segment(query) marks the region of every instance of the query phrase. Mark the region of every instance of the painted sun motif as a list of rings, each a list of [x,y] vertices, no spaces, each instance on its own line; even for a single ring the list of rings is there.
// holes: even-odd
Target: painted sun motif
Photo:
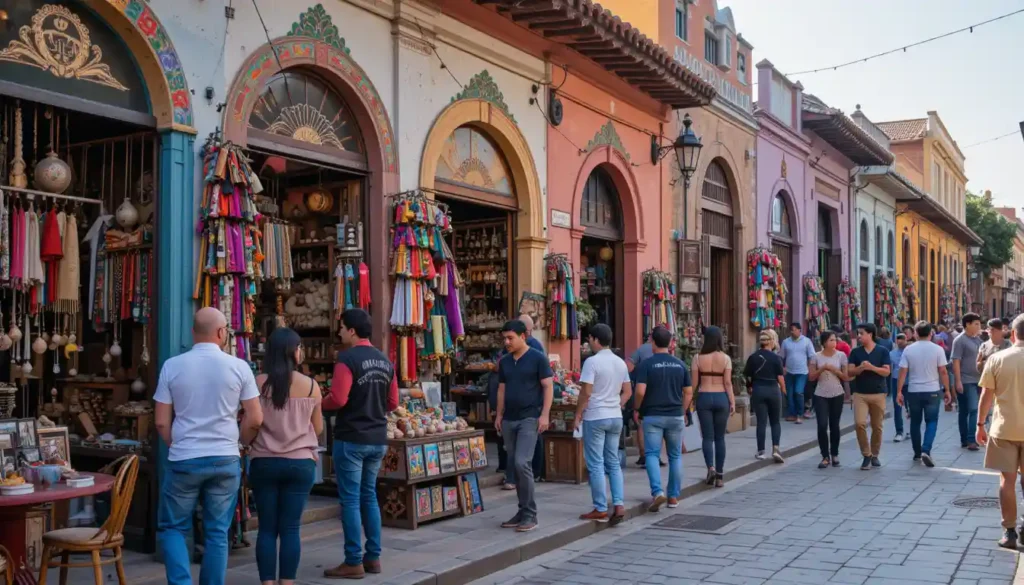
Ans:
[[[438,178],[475,188],[484,189],[511,196],[512,192],[507,166],[505,161],[494,144],[478,131],[470,127],[460,127],[446,140],[439,157],[436,174]]]
[[[286,137],[312,145],[323,146],[360,154],[364,152],[357,123],[341,96],[332,88],[318,78],[299,72],[289,72],[272,78],[254,105],[249,121],[249,127],[268,133]]]
[[[267,131],[273,133],[290,137],[300,141],[318,145],[328,145],[345,151],[344,146],[338,137],[333,124],[325,115],[309,104],[299,104],[282,108],[275,121],[267,127]]]

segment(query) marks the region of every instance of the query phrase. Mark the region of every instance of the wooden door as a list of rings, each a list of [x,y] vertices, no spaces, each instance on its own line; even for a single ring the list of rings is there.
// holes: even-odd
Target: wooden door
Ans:
[[[795,311],[793,304],[793,292],[795,284],[795,276],[796,269],[793,262],[793,251],[790,244],[777,240],[772,240],[772,252],[781,260],[783,276],[786,280],[787,288],[787,292],[785,296],[785,300],[789,308],[787,312],[785,322],[781,324],[778,330],[781,340],[788,334],[788,323],[794,321]]]

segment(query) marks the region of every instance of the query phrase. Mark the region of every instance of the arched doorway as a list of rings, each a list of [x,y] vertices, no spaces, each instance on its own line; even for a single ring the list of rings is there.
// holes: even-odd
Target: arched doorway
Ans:
[[[579,221],[585,233],[580,241],[580,285],[579,296],[593,307],[597,316],[595,323],[602,323],[611,327],[615,335],[612,347],[620,347],[623,339],[623,245],[624,239],[621,201],[611,175],[599,165],[586,179],[579,211]],[[580,340],[586,340],[586,330],[581,330]]]
[[[911,264],[911,245],[909,235],[904,235],[902,247],[902,278],[900,285],[904,295],[904,301],[906,304],[908,318],[911,325],[915,324],[917,320],[918,310],[916,303],[916,299],[912,298],[909,288],[913,284]]]
[[[866,220],[862,219],[859,231],[859,262],[858,285],[861,309],[866,317],[868,313],[868,292],[869,288],[871,257],[869,252],[870,247],[868,226]],[[875,243],[880,246],[880,241]]]
[[[122,2],[47,2],[43,0],[0,1],[0,121],[4,141],[0,146],[0,216],[6,246],[0,254],[0,331],[20,327],[27,342],[48,331],[58,350],[37,354],[19,346],[0,353],[0,378],[18,383],[25,395],[12,414],[26,420],[46,415],[55,420],[96,393],[96,405],[83,408],[98,433],[120,432],[118,414],[133,400],[150,404],[161,362],[191,345],[191,291],[187,283],[194,277],[192,260],[194,161],[191,97],[174,45],[151,8],[147,4]],[[128,548],[151,552],[155,543],[157,466],[165,456],[155,435],[140,428],[130,431],[138,446],[97,450],[75,443],[66,455],[80,471],[96,471],[130,451],[153,463],[141,467],[131,513],[124,528]],[[32,569],[39,565],[39,550],[26,550],[24,538],[3,543]],[[14,252],[31,241],[25,230],[32,226],[46,237],[18,261]],[[37,449],[22,449],[20,455],[33,462],[48,456]],[[25,535],[24,521],[13,520],[5,529]],[[66,421],[72,433],[82,433],[77,416]],[[18,302],[17,318],[13,317],[12,303]],[[25,270],[34,264],[42,270]]]
[[[783,273],[787,283],[787,288],[785,301],[790,308],[791,316],[795,314],[795,309],[793,305],[793,289],[797,284],[796,278],[797,270],[793,248],[795,242],[794,223],[791,218],[790,195],[787,191],[781,190],[773,197],[771,209],[770,234],[772,251],[781,260]],[[783,339],[787,334],[788,324],[784,324],[778,332]]]
[[[733,231],[733,195],[725,165],[725,161],[719,158],[711,161],[705,173],[701,191],[701,222],[705,249],[710,270],[707,295],[707,324],[721,327],[730,343],[739,342],[738,313],[734,304],[735,297],[732,293],[733,274],[736,269]]]
[[[818,276],[822,278],[826,298],[829,308],[829,321],[833,324],[837,323],[839,318],[838,295],[838,287],[842,277],[841,250],[833,234],[838,234],[838,215],[835,209],[819,203],[817,214],[817,224]]]

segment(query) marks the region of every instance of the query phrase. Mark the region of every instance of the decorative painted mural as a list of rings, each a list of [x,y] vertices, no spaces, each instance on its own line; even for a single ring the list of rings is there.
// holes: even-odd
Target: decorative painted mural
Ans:
[[[298,36],[316,39],[348,54],[350,50],[345,43],[345,39],[341,37],[338,29],[333,23],[331,17],[327,13],[322,4],[318,3],[305,12],[301,13],[297,22],[293,23],[288,36]]]
[[[503,111],[515,124],[515,117],[512,115],[501,91],[497,84],[486,69],[471,78],[464,88],[451,99],[452,103],[465,99],[481,99],[493,104]]]
[[[620,137],[616,130],[612,121],[608,119],[608,122],[600,128],[593,138],[589,141],[586,147],[586,152],[590,152],[601,146],[607,145],[620,152],[627,161],[630,161],[630,155],[623,145]]]
[[[511,197],[513,193],[507,165],[496,146],[485,136],[477,130],[466,125],[455,130],[445,142],[438,160],[436,178],[473,188],[483,189]]]

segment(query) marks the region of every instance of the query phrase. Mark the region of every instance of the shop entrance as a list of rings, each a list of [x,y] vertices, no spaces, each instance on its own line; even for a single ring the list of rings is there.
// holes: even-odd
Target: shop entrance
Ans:
[[[790,309],[790,316],[795,316],[796,312],[793,306],[793,290],[797,282],[795,278],[796,270],[794,262],[793,242],[794,240],[789,208],[787,203],[790,196],[786,191],[781,191],[773,198],[770,230],[772,252],[779,258],[787,285],[785,299],[787,305]],[[788,324],[783,323],[777,332],[783,339],[788,335]]]
[[[706,259],[709,270],[706,296],[707,314],[707,324],[720,327],[723,331],[728,346],[739,342],[738,313],[735,306],[736,293],[733,206],[733,198],[723,160],[717,159],[710,163],[703,182],[701,204],[701,221]]]
[[[623,238],[622,214],[619,196],[611,177],[603,168],[597,167],[591,173],[584,188],[580,211],[580,221],[584,229],[584,235],[580,242],[580,283],[579,298],[593,310],[595,316],[591,323],[581,328],[580,335],[581,342],[587,342],[589,326],[600,323],[610,326],[613,332],[613,348],[621,347],[624,339],[622,242]]]
[[[841,252],[835,242],[833,235],[833,216],[835,211],[825,206],[819,205],[817,226],[818,254],[818,276],[822,278],[824,292],[829,308],[829,323],[834,324],[839,323],[838,290],[839,283],[842,277]]]

